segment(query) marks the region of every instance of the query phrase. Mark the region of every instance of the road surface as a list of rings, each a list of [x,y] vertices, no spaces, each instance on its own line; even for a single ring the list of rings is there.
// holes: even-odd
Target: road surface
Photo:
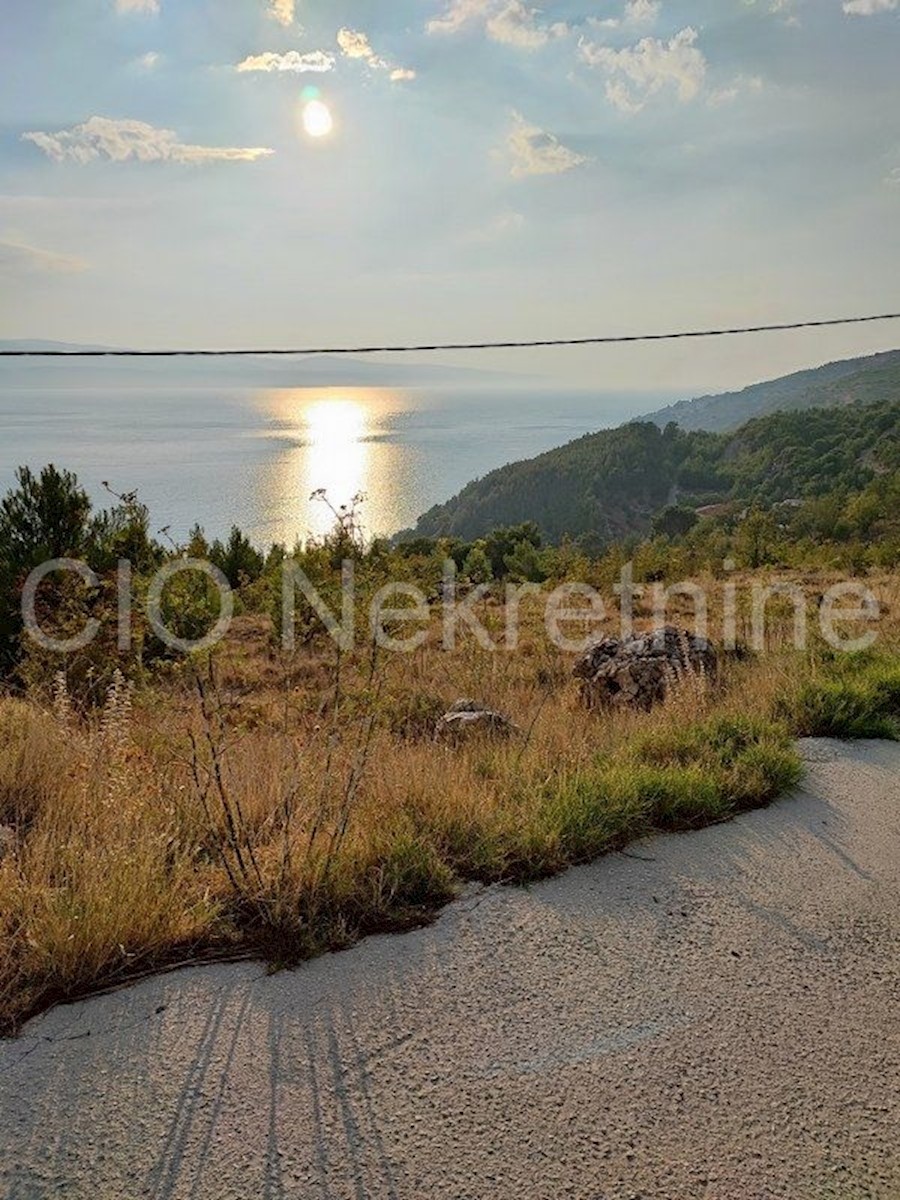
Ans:
[[[475,890],[422,932],[370,940],[354,949],[272,977],[254,965],[189,970],[49,1014],[0,1049],[0,1194],[5,1200],[177,1198],[181,1200],[381,1200],[555,1200],[559,1198],[696,1200],[896,1200],[900,1191],[900,746],[806,742],[810,774],[801,795],[698,834],[660,837],[528,890]]]

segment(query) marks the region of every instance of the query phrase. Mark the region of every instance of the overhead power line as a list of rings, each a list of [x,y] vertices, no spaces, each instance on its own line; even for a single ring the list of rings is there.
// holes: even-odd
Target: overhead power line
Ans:
[[[439,351],[462,351],[608,345],[712,338],[873,323],[900,320],[900,313],[884,314],[739,327],[642,334],[524,340],[419,344],[343,346],[294,348],[125,350],[121,349],[82,350],[0,350],[1,358],[145,358],[287,356],[397,354]]]

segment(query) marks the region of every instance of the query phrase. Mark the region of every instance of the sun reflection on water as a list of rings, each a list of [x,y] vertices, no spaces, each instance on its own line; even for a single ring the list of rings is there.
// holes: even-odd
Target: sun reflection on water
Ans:
[[[304,418],[306,431],[307,477],[310,493],[322,490],[335,507],[348,504],[354,496],[365,491],[370,453],[367,437],[369,421],[366,407],[352,399],[332,398],[314,402],[305,409]],[[325,532],[330,521],[327,508],[315,533]]]
[[[348,504],[360,492],[369,497],[361,513],[366,532],[386,532],[391,526],[392,514],[385,510],[385,500],[395,494],[398,482],[391,467],[398,447],[391,444],[389,418],[407,407],[401,395],[380,389],[350,388],[312,388],[269,392],[264,399],[270,425],[265,435],[280,442],[282,448],[267,473],[260,499],[269,518],[270,539],[289,544],[328,533],[334,519],[327,505],[310,501],[311,494],[322,489],[335,509]]]

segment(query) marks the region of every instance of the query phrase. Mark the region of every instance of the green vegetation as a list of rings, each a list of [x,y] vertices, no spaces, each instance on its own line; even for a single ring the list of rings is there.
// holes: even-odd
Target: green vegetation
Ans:
[[[489,862],[473,872],[473,864],[459,864],[482,878],[524,881],[560,870],[571,863],[588,861],[654,831],[686,831],[732,817],[741,811],[767,803],[796,785],[802,777],[802,765],[785,725],[770,720],[730,716],[715,716],[709,719],[680,725],[669,723],[653,734],[627,741],[608,755],[545,788],[540,805],[529,822],[506,829],[504,838],[494,841]]]
[[[153,571],[163,560],[163,551],[151,541],[148,531],[149,519],[147,511],[132,494],[116,497],[117,503],[109,510],[92,515],[90,501],[73,474],[50,465],[36,475],[26,466],[17,471],[18,486],[0,500],[0,678],[12,670],[20,654],[21,620],[20,594],[25,580],[33,569],[48,560],[69,558],[85,560],[100,574],[113,571],[119,559],[127,558],[137,572]],[[72,589],[56,577],[46,583],[41,604],[65,623],[65,613]]]
[[[672,420],[687,431],[702,430],[717,432],[733,431],[750,420],[779,411],[796,411],[819,407],[830,407],[872,403],[900,395],[900,351],[892,351],[863,358],[844,360],[751,386],[735,393],[702,397],[682,402],[646,417],[663,427]]]
[[[879,738],[900,741],[900,665],[896,658],[870,652],[858,655],[830,656],[824,676],[804,683],[793,700],[790,712],[783,712],[798,735],[852,739]]]
[[[467,486],[456,498],[425,513],[409,536],[418,539],[447,537],[469,541],[487,537],[498,527],[532,521],[546,540],[557,543],[569,538],[590,554],[609,549],[616,541],[634,545],[653,532],[667,541],[681,541],[695,563],[750,554],[749,567],[780,560],[779,543],[788,548],[787,563],[821,559],[820,547],[842,545],[845,561],[851,562],[877,541],[877,565],[888,565],[900,556],[900,401],[884,400],[876,404],[775,414],[749,423],[733,434],[687,433],[670,423],[664,430],[650,423],[637,423],[591,435],[531,460],[506,466]]]

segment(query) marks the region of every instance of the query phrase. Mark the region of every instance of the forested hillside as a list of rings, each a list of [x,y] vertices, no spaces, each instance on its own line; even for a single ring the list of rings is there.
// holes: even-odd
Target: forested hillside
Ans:
[[[864,358],[841,361],[748,387],[740,391],[683,401],[645,417],[662,427],[674,420],[685,430],[733,431],[751,419],[780,411],[789,411],[900,399],[900,349]]]
[[[671,422],[664,430],[649,421],[591,435],[533,459],[506,466],[468,485],[458,496],[423,515],[413,532],[416,537],[480,538],[498,527],[535,521],[545,539],[580,538],[601,545],[629,536],[649,534],[655,516],[671,504],[691,508],[728,502],[767,507],[782,502],[836,496],[843,500],[896,483],[900,472],[900,401],[780,413],[749,422],[734,433],[686,432]]]

